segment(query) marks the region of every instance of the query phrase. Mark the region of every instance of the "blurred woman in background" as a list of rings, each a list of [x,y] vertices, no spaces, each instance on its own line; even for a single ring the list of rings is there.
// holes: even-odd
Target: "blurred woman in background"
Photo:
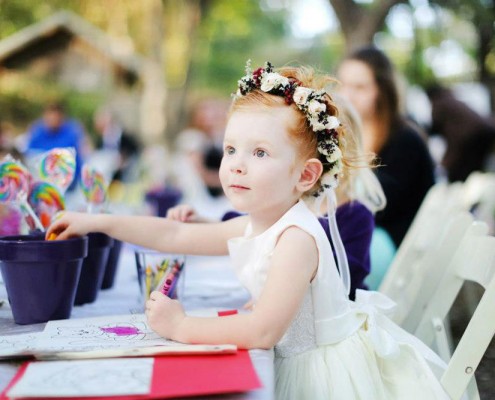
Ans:
[[[367,47],[358,50],[346,57],[339,66],[337,76],[341,83],[340,94],[351,102],[361,117],[363,126],[363,141],[365,150],[377,154],[380,167],[376,169],[377,176],[383,188],[387,201],[386,208],[376,214],[376,224],[388,233],[398,248],[427,192],[434,182],[434,166],[425,142],[418,128],[404,118],[399,111],[399,97],[393,65],[384,53],[373,47]]]

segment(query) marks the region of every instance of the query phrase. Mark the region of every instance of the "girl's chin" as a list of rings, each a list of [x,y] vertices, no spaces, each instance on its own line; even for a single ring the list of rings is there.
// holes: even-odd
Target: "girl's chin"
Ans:
[[[239,199],[231,198],[233,197],[228,198],[228,199],[230,203],[236,211],[243,213],[249,213],[253,210],[253,205],[248,203],[244,201],[239,201]]]

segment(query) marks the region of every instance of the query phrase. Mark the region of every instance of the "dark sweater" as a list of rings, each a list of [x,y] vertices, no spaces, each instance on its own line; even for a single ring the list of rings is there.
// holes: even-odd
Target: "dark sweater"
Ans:
[[[427,147],[424,141],[414,129],[406,125],[395,131],[378,155],[381,166],[376,169],[377,176],[383,188],[387,201],[387,207],[376,214],[376,225],[385,229],[390,235],[398,248],[429,189],[434,183],[434,166]]]

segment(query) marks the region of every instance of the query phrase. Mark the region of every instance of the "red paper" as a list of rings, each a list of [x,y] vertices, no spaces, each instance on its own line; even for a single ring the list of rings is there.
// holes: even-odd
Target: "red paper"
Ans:
[[[253,367],[249,354],[246,350],[238,350],[236,354],[222,355],[199,355],[168,357],[155,357],[151,389],[151,393],[147,395],[117,396],[105,397],[71,397],[75,400],[99,400],[103,399],[120,400],[145,399],[155,399],[228,393],[242,392],[260,388],[261,384]],[[27,362],[21,367],[16,375],[0,395],[0,400],[7,400],[6,393],[23,374],[29,363]],[[42,398],[46,400],[60,400],[60,398]]]

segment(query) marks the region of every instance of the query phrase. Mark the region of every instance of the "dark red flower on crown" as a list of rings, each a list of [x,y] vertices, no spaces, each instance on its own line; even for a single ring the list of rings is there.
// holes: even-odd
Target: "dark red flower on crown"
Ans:
[[[260,85],[261,83],[261,77],[264,71],[264,68],[260,67],[253,72],[253,80],[257,83],[255,84]]]

